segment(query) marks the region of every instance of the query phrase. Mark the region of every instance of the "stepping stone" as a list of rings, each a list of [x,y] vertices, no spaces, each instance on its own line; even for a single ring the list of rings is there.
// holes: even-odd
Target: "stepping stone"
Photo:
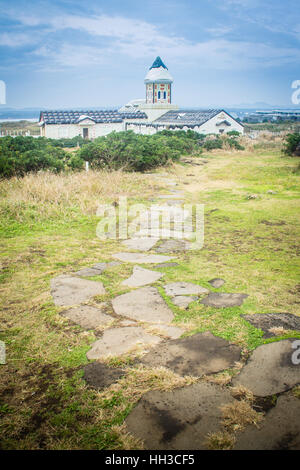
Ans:
[[[128,320],[124,320],[120,322],[120,325],[123,326],[133,326],[138,324],[134,321]]]
[[[93,343],[92,348],[88,351],[87,356],[88,359],[105,359],[111,356],[116,356],[130,352],[131,349],[140,344],[144,346],[157,345],[161,340],[161,338],[147,333],[140,327],[122,327],[105,330],[102,337],[102,338]]]
[[[219,288],[223,286],[225,282],[223,279],[219,278],[215,278],[213,279],[209,281],[208,281],[211,285],[211,286],[215,288]]]
[[[179,231],[168,228],[153,228],[149,227],[151,228],[144,228],[140,230],[141,231],[135,233],[135,237],[148,237],[146,236],[156,237],[162,239],[169,239],[169,238],[182,240],[180,239],[186,239],[191,240],[195,238],[195,232],[192,231],[186,232]]]
[[[94,268],[83,268],[76,272],[75,273],[76,275],[81,276],[87,277],[91,276],[95,276],[99,275],[104,271]]]
[[[216,337],[209,332],[199,333],[181,339],[171,340],[160,345],[142,358],[140,363],[153,367],[159,367],[163,366],[172,370],[176,373],[183,376],[185,375],[200,376],[219,372],[234,366],[235,362],[239,361],[241,350],[238,346],[231,344],[222,338]]]
[[[165,268],[178,266],[179,264],[175,262],[168,262],[170,263],[166,262],[168,263],[161,263],[157,265],[156,264],[156,268]]]
[[[173,313],[162,298],[156,288],[152,287],[143,287],[117,297],[112,300],[112,305],[114,310],[117,315],[124,316],[135,320],[153,323],[171,323],[174,317]]]
[[[122,285],[125,285],[131,287],[140,287],[145,285],[154,283],[155,282],[161,278],[164,274],[156,271],[152,271],[138,266],[134,266],[132,276],[122,282]]]
[[[137,405],[125,420],[128,431],[144,441],[144,449],[171,450],[185,449],[190,450],[204,450],[207,434],[217,432],[220,426],[221,416],[220,407],[233,401],[229,391],[211,383],[203,382],[166,392],[162,391],[150,391],[141,398]]]
[[[169,200],[167,203],[167,205],[172,206],[181,205],[185,203],[185,201],[183,200],[175,199],[177,200],[173,199],[175,200]]]
[[[171,299],[174,304],[182,309],[187,309],[190,303],[194,302],[194,301],[198,300],[198,297],[196,296],[179,296],[181,295],[174,297]]]
[[[87,364],[84,368],[84,379],[90,387],[97,389],[103,389],[108,387],[126,374],[124,370],[120,368],[111,368],[99,362],[92,362],[94,363]]]
[[[286,313],[269,313],[265,314],[259,314],[241,315],[244,319],[250,323],[256,328],[263,330],[265,332],[264,337],[269,338],[276,335],[270,330],[273,328],[283,328],[286,330],[291,330],[300,331],[300,317],[292,314]]]
[[[285,394],[278,398],[276,406],[268,412],[263,422],[260,424],[259,429],[253,426],[248,426],[243,433],[237,434],[237,441],[234,450],[300,450],[300,400],[291,394]]]
[[[239,374],[233,380],[233,385],[242,385],[251,390],[255,396],[263,397],[283,392],[288,390],[300,383],[300,364],[296,365],[292,364],[292,356],[296,349],[293,349],[292,345],[295,339],[289,339],[262,345],[255,349],[250,358]]]
[[[147,263],[154,264],[163,262],[168,261],[174,258],[174,257],[159,255],[149,255],[137,253],[129,253],[122,252],[111,255],[115,258],[125,262],[130,262],[140,264]]]
[[[80,325],[82,328],[89,329],[95,329],[101,325],[106,325],[114,319],[112,317],[104,313],[103,310],[105,310],[106,304],[102,303],[104,304],[100,304],[100,309],[92,306],[85,305],[77,307],[71,309],[61,314],[66,317],[75,323]]]
[[[155,238],[147,237],[144,238],[140,237],[138,238],[134,238],[127,240],[126,240],[121,243],[127,247],[127,248],[142,251],[147,251],[149,250],[158,242],[159,238]]]
[[[244,299],[248,297],[248,295],[244,294],[221,293],[211,293],[201,301],[202,304],[217,308],[221,308],[238,306],[242,305]]]
[[[176,194],[160,195],[156,197],[159,199],[173,199],[177,197],[178,193],[174,193]]]
[[[103,282],[99,282],[88,280],[78,278],[67,275],[61,275],[51,280],[51,293],[53,297],[55,305],[60,306],[68,306],[78,304],[85,302],[89,300],[93,297],[97,295],[105,294],[105,290],[102,283]]]
[[[161,243],[156,249],[155,247],[155,252],[160,253],[166,253],[171,251],[173,252],[184,251],[189,250],[191,246],[190,243],[183,240],[179,240],[171,239],[170,240],[166,240]]]
[[[162,334],[171,338],[172,339],[176,339],[180,337],[185,331],[182,329],[178,327],[170,325],[156,324],[152,324],[154,325],[150,325],[156,330],[159,330]]]
[[[168,296],[176,296],[200,294],[205,294],[209,293],[209,290],[199,285],[191,283],[185,282],[173,282],[175,283],[166,284],[164,287],[165,291]]]

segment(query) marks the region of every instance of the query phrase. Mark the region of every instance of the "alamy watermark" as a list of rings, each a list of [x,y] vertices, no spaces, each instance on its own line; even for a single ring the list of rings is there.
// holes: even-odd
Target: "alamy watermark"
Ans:
[[[6,347],[4,342],[0,340],[0,365],[6,364]]]
[[[4,81],[2,80],[0,80],[0,105],[6,104],[6,85]]]
[[[291,360],[293,365],[300,365],[300,340],[296,340],[292,342],[292,348],[296,350],[292,353]]]
[[[124,240],[130,238],[145,238],[170,239],[170,238],[187,240],[190,242],[189,249],[198,250],[202,248],[204,243],[204,204],[191,204],[173,205],[172,200],[165,204],[153,204],[149,207],[144,204],[135,204],[128,206],[127,197],[119,197],[119,202],[109,205],[101,205],[98,207],[97,214],[101,219],[97,226],[96,233],[98,238],[105,241],[107,238]]]
[[[292,103],[296,105],[300,104],[300,80],[294,80],[292,83],[291,88],[292,88],[296,90],[292,93],[291,99]]]

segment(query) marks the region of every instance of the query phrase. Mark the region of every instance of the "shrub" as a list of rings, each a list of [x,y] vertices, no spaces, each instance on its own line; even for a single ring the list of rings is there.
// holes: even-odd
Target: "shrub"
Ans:
[[[295,133],[291,134],[288,134],[286,137],[286,143],[285,141],[283,152],[287,155],[295,155],[296,153],[297,148],[300,146],[300,133]]]

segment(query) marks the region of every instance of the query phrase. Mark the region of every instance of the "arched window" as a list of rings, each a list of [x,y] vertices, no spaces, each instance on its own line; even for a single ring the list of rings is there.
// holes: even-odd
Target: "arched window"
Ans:
[[[164,91],[164,92],[163,96],[165,101],[166,98],[166,91]]]
[[[158,99],[162,98],[161,97],[161,93],[162,92],[158,91]]]

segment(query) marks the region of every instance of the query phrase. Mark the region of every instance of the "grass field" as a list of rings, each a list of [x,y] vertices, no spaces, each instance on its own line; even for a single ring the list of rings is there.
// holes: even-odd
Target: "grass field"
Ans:
[[[2,449],[139,449],[142,444],[126,433],[123,421],[142,394],[151,389],[166,390],[198,380],[192,377],[180,377],[163,369],[151,369],[132,364],[132,356],[110,359],[110,365],[126,367],[129,373],[116,384],[101,392],[89,389],[82,378],[84,365],[88,363],[86,353],[95,338],[95,333],[84,331],[61,316],[50,295],[50,279],[60,274],[73,271],[96,262],[111,260],[111,255],[121,249],[118,241],[101,242],[96,236],[97,218],[94,214],[99,203],[117,201],[120,195],[127,195],[131,202],[144,202],[165,189],[151,175],[119,172],[91,172],[63,175],[41,174],[0,181],[1,253],[1,315],[0,338],[7,346],[7,365],[0,365],[0,433]],[[175,314],[175,323],[185,325],[188,334],[207,330],[242,347],[244,355],[265,341],[261,332],[242,319],[240,315],[246,313],[291,312],[299,316],[299,246],[300,234],[299,211],[299,173],[296,169],[300,159],[283,156],[275,145],[266,150],[262,146],[239,152],[220,150],[201,155],[208,162],[202,166],[177,164],[163,170],[177,177],[187,202],[205,204],[205,243],[202,250],[183,253],[177,256],[179,266],[161,269],[165,274],[164,280],[155,283]],[[223,277],[227,282],[219,291],[245,293],[249,295],[241,307],[222,309],[210,308],[195,302],[186,311],[175,307],[163,293],[162,286],[166,281],[192,281],[211,288],[207,281],[215,277]],[[104,283],[108,293],[94,302],[106,300],[126,291],[120,284],[131,272],[132,266],[122,264],[96,278]],[[230,370],[209,380],[225,382],[237,371]]]

